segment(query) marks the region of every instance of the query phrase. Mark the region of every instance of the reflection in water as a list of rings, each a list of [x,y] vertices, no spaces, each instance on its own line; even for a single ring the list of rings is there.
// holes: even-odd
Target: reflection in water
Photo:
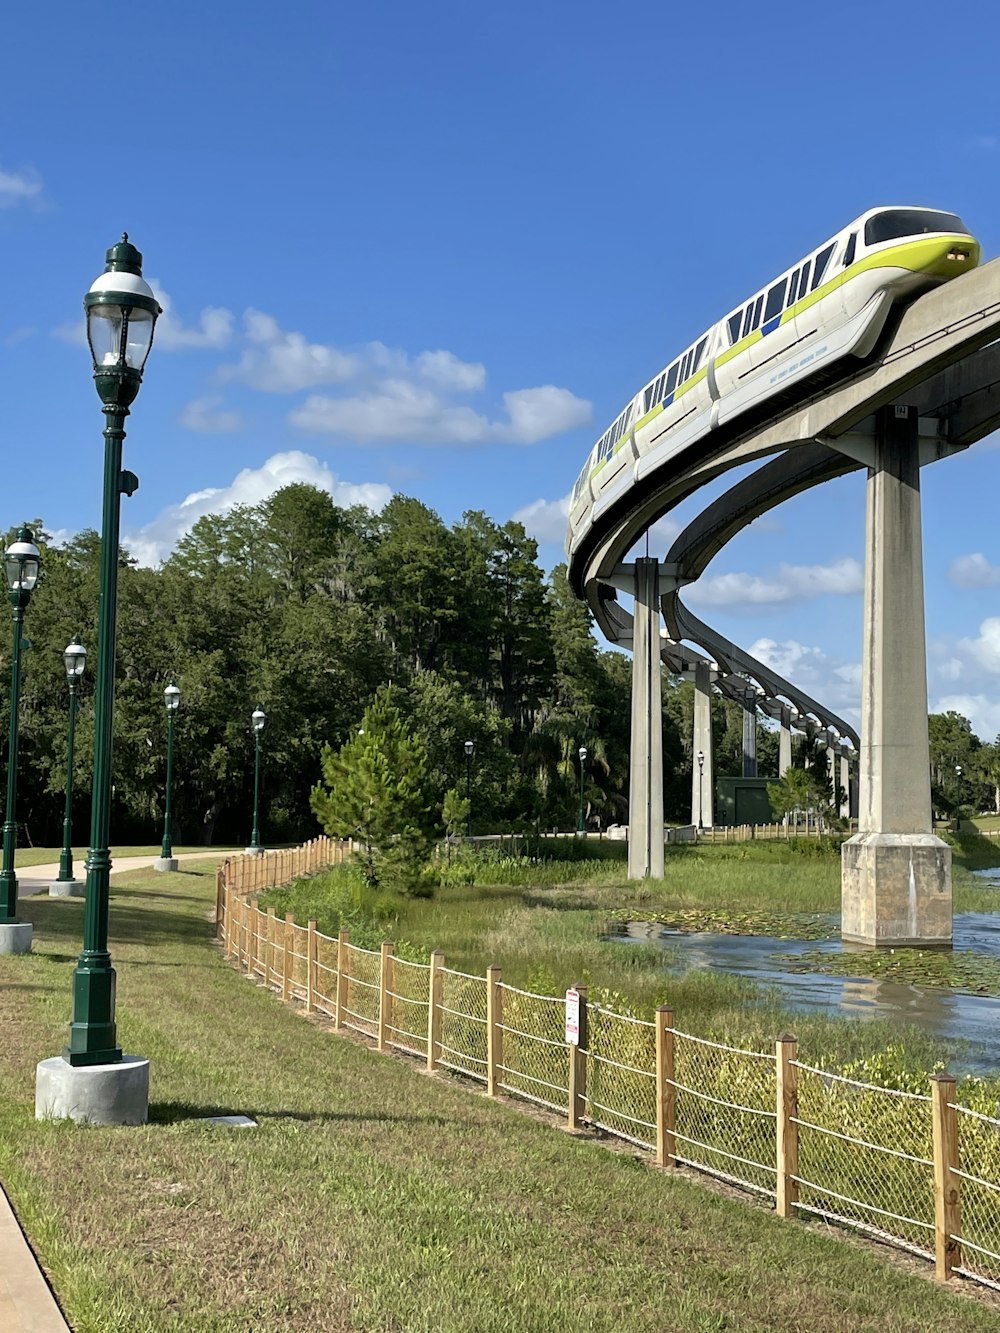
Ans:
[[[859,1019],[896,1019],[914,1025],[942,1041],[948,1052],[948,1063],[954,1072],[996,1072],[1000,1067],[1000,997],[970,995],[944,988],[909,985],[895,980],[832,976],[820,973],[794,971],[797,958],[809,950],[840,951],[840,941],[793,941],[774,937],[675,932],[642,922],[631,922],[622,934],[608,938],[664,945],[680,956],[675,969],[681,971],[718,969],[775,988],[789,1008],[842,1014]],[[954,918],[954,946],[1000,957],[1000,918],[994,914],[964,913]]]

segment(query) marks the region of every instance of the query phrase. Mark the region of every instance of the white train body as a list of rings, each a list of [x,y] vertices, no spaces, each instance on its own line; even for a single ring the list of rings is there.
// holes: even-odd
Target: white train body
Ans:
[[[845,357],[862,358],[872,352],[893,306],[977,266],[981,247],[956,215],[923,208],[884,207],[869,210],[727,315],[670,362],[626,406],[593,447],[572,493],[566,549],[571,556],[596,518],[636,482],[704,435]]]

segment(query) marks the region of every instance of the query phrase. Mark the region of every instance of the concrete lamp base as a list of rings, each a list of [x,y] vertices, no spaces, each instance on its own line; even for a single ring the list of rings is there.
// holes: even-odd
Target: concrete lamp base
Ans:
[[[20,954],[30,952],[32,940],[32,922],[16,922],[8,924],[0,924],[0,954]]]
[[[934,834],[902,834],[872,833],[856,835],[842,845],[842,939],[871,946],[909,947],[951,946],[953,935],[951,869],[951,848]]]
[[[249,846],[244,849],[244,855],[262,855],[264,850],[261,846]]]
[[[173,872],[178,870],[179,863],[177,859],[172,857],[168,858],[161,857],[154,860],[152,867],[154,871],[165,872]]]
[[[48,894],[52,897],[84,897],[86,890],[86,881],[73,879],[74,880],[59,880],[51,882],[48,887]]]
[[[149,1081],[149,1059],[125,1054],[120,1062],[85,1066],[72,1066],[59,1056],[40,1061],[36,1069],[36,1119],[70,1119],[77,1123],[110,1125],[115,1124],[142,1125],[148,1121]]]

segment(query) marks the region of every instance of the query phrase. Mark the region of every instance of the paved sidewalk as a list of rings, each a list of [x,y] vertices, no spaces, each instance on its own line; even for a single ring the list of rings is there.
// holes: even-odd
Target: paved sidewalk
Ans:
[[[48,892],[48,885],[57,879],[60,867],[57,862],[46,865],[35,865],[17,869],[18,897],[26,897]],[[115,857],[111,869],[112,876],[122,872],[151,867],[159,857],[152,855]],[[201,851],[178,854],[173,858],[180,862],[209,859],[214,857],[223,858],[239,854],[243,849],[219,849],[210,848]],[[75,861],[75,872],[78,879],[86,879],[82,858]]]
[[[3,1263],[0,1267],[0,1328],[5,1333],[69,1333],[69,1329],[41,1272],[4,1192],[0,1188],[0,1252],[3,1256]]]
[[[0,1333],[71,1333],[4,1192],[0,1186],[0,1254],[4,1257],[0,1267]],[[25,867],[17,876],[19,896],[30,896],[48,891],[48,884],[57,878],[60,864]],[[112,864],[112,874],[149,867],[156,858],[148,856],[117,857]],[[233,851],[208,849],[176,856],[179,861],[202,860],[210,857],[233,855]]]

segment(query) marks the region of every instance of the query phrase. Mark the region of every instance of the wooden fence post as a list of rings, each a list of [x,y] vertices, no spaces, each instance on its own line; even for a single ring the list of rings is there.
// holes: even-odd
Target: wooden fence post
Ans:
[[[337,966],[337,976],[334,1021],[334,1030],[341,1030],[343,1023],[343,1018],[347,1008],[350,973],[349,954],[349,933],[347,929],[342,928],[338,933]]]
[[[672,1008],[665,1005],[657,1008],[655,1029],[656,1049],[656,1163],[661,1166],[676,1166],[675,1118],[676,1114],[675,1055]]]
[[[503,1065],[503,1000],[501,984],[501,968],[496,965],[490,965],[486,972],[487,996],[487,1091],[489,1096],[494,1097],[498,1095]]]
[[[287,913],[284,918],[284,924],[282,932],[282,985],[281,996],[283,1001],[287,1002],[290,997],[293,960],[292,942],[294,938],[294,919],[291,913]]]
[[[306,1013],[312,1013],[315,1008],[315,994],[317,974],[317,943],[316,918],[309,918],[307,926],[307,973],[306,996]]]
[[[935,1276],[940,1283],[949,1280],[961,1259],[959,1237],[961,1230],[961,1205],[960,1198],[958,1113],[955,1107],[956,1079],[945,1071],[931,1076],[935,1220]]]
[[[223,929],[225,909],[224,905],[225,877],[223,867],[220,866],[217,872],[216,881],[216,934],[217,938],[224,933]]]
[[[434,1072],[440,1060],[441,1048],[444,955],[442,950],[436,949],[431,953],[430,960],[428,1001],[428,1024],[426,1068],[428,1072]]]
[[[265,960],[265,984],[269,986],[272,984],[272,978],[275,970],[274,965],[275,941],[275,908],[271,905],[267,910],[267,938]]]
[[[578,1044],[568,1046],[569,1064],[568,1105],[567,1128],[571,1130],[580,1129],[585,1112],[586,1082],[587,1077],[586,1056],[588,1036],[587,1007],[587,986],[581,983],[574,987],[579,996],[579,1019]]]
[[[776,1155],[777,1177],[776,1210],[778,1215],[785,1218],[793,1216],[798,1194],[798,1185],[794,1177],[798,1174],[798,1126],[795,1122],[798,1112],[797,1083],[797,1068],[794,1062],[797,1054],[797,1042],[794,1037],[786,1034],[776,1040]]]
[[[388,1041],[388,1031],[392,1021],[392,1001],[393,969],[392,965],[393,945],[392,941],[383,941],[381,947],[379,994],[379,1012],[377,1036],[377,1049],[382,1052],[386,1049]]]

